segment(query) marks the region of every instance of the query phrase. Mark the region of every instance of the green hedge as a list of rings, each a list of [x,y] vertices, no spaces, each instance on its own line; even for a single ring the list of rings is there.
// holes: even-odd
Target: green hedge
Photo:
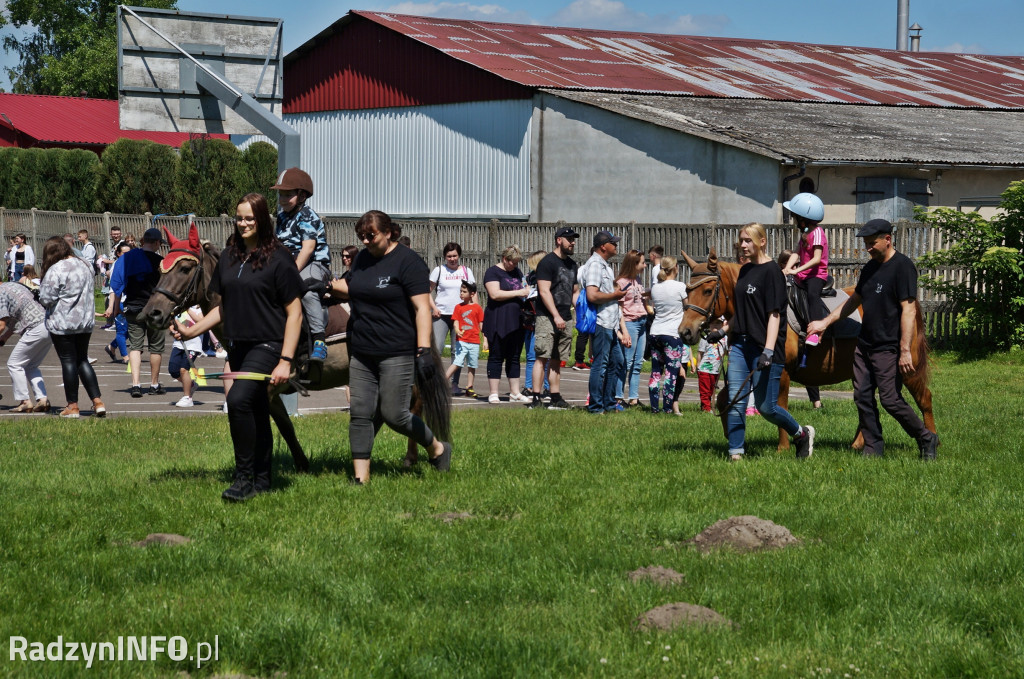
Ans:
[[[12,209],[28,209],[89,211],[131,214],[144,212],[180,214],[191,212],[201,216],[216,216],[231,209],[238,197],[252,191],[267,193],[276,179],[277,153],[273,146],[264,142],[254,143],[242,153],[227,140],[197,137],[186,142],[178,149],[148,141],[123,139],[105,148],[101,158],[86,150],[0,148],[0,205]]]

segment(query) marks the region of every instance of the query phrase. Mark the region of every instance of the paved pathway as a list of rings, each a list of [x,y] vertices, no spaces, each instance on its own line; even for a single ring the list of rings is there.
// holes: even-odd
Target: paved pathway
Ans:
[[[224,398],[218,381],[210,380],[209,385],[198,390],[194,396],[195,406],[191,408],[178,408],[173,405],[182,395],[181,384],[167,375],[167,363],[170,353],[170,341],[161,368],[160,382],[168,392],[162,396],[145,396],[138,400],[129,396],[130,378],[125,366],[111,362],[104,349],[105,344],[114,338],[114,333],[101,331],[98,324],[91,340],[90,356],[97,359],[94,365],[100,384],[102,396],[110,417],[165,415],[220,414]],[[307,398],[299,397],[299,413],[339,412],[347,406],[347,398],[342,388],[313,393]],[[44,417],[40,415],[15,414],[10,411],[18,404],[13,399],[10,376],[4,366],[17,339],[15,335],[0,351],[0,395],[0,419],[19,417]],[[65,403],[60,367],[55,351],[51,349],[42,368],[48,394],[55,414]],[[561,393],[575,407],[585,405],[589,372],[563,368]],[[477,399],[458,397],[453,400],[457,408],[525,407],[521,404],[508,402],[507,382],[502,379],[502,403],[496,406],[487,403],[486,398]],[[689,378],[680,399],[685,404],[695,404],[699,401],[697,393],[697,379]],[[212,357],[202,357],[196,365],[211,370],[221,370],[224,362]],[[484,365],[480,366],[476,380],[477,392],[487,392]],[[848,399],[853,396],[847,392],[822,391],[824,399]],[[143,390],[148,389],[148,358],[143,354]],[[79,404],[84,410],[90,400],[80,386]],[[806,400],[806,394],[802,387],[794,390],[790,398]],[[647,402],[645,377],[641,377],[641,402]],[[461,383],[465,386],[465,374]]]

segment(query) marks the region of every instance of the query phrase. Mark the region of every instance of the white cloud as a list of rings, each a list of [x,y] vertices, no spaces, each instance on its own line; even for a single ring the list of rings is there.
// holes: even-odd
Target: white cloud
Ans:
[[[500,5],[492,4],[477,5],[464,2],[402,2],[388,6],[384,11],[390,13],[484,21],[527,24],[534,24],[539,23],[530,17],[527,12],[519,11],[512,11]]]
[[[695,34],[718,33],[730,22],[729,18],[723,15],[661,14],[651,15],[633,10],[617,0],[574,0],[572,3],[552,15],[546,23],[573,27],[642,32],[651,32],[673,34]]]

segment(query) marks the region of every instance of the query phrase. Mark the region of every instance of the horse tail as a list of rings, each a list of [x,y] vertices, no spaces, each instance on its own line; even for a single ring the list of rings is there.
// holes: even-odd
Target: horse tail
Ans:
[[[451,441],[451,418],[452,402],[451,387],[444,370],[441,356],[431,341],[431,354],[433,362],[436,367],[433,377],[424,381],[417,371],[415,382],[422,405],[422,418],[432,431],[435,437],[442,441]]]
[[[921,301],[915,301],[915,320],[917,340],[920,353],[920,358],[919,365],[915,366],[915,371],[921,380],[923,385],[926,386],[930,383],[930,348],[926,333],[926,328]]]

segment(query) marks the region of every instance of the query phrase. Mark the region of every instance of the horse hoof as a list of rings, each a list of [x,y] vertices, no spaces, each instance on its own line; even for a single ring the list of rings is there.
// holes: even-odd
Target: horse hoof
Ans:
[[[293,463],[296,471],[300,473],[308,473],[310,469],[310,464],[308,459],[304,454],[300,457],[293,457]]]
[[[402,462],[402,467],[405,469],[410,469],[417,464],[418,460],[418,455],[409,456],[407,455]]]

